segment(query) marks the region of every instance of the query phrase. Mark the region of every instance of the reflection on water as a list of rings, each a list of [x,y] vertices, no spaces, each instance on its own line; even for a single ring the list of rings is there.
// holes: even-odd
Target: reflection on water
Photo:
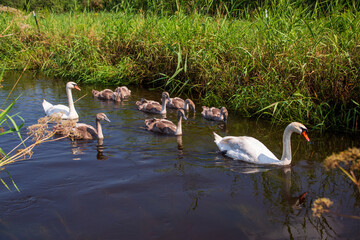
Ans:
[[[103,139],[98,139],[97,142],[98,140],[97,147],[97,160],[99,160],[103,161],[108,159],[110,157],[105,155],[104,154],[104,149],[106,149],[103,145]]]
[[[358,220],[341,218],[331,215],[319,219],[312,217],[311,204],[318,197],[330,197],[335,203],[334,210],[349,215],[359,215],[359,192],[338,171],[326,172],[320,163],[329,155],[360,144],[356,135],[310,132],[311,143],[307,143],[299,136],[292,136],[293,161],[290,168],[257,166],[239,161],[234,161],[219,154],[211,132],[215,131],[222,135],[248,135],[256,137],[278,156],[282,154],[282,135],[284,126],[271,125],[267,122],[245,119],[230,113],[227,124],[208,121],[200,117],[200,113],[187,113],[188,120],[183,122],[183,137],[165,136],[145,131],[143,119],[161,116],[138,112],[135,102],[142,97],[157,100],[161,99],[161,92],[132,88],[132,96],[128,101],[120,102],[102,101],[92,98],[91,90],[105,87],[80,84],[82,94],[74,93],[74,100],[88,94],[75,104],[81,122],[93,124],[93,115],[102,111],[111,119],[111,123],[102,125],[105,138],[101,140],[74,141],[64,139],[35,147],[32,159],[7,167],[22,192],[9,192],[4,189],[0,193],[1,201],[0,229],[2,238],[17,239],[171,239],[301,239],[358,238]],[[26,121],[28,126],[44,115],[40,104],[45,96],[50,102],[66,104],[65,82],[34,75],[29,72],[25,74],[11,97],[15,97],[22,93],[21,99],[14,108]],[[4,75],[4,87],[0,92],[3,100],[20,74],[14,72]],[[0,147],[7,151],[19,143],[16,135],[5,135],[0,138]],[[176,111],[168,110],[166,117],[172,121],[176,121]]]

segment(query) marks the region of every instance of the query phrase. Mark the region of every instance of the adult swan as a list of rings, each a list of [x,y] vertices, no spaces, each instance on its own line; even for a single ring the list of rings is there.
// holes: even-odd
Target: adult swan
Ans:
[[[61,105],[62,104],[54,105],[53,105],[44,99],[42,105],[46,115],[49,116],[53,114],[62,113],[61,118],[64,119],[69,119],[74,120],[78,119],[78,115],[75,109],[73,100],[72,95],[71,89],[75,89],[81,91],[81,90],[77,85],[75,82],[68,82],[66,85],[66,90],[69,106]]]
[[[235,137],[231,136],[222,137],[214,132],[215,142],[220,150],[220,151],[225,153],[225,155],[236,160],[242,160],[246,162],[257,164],[272,165],[290,165],[292,159],[291,152],[291,134],[294,132],[303,135],[307,141],[310,141],[307,132],[307,128],[303,124],[296,122],[292,122],[285,128],[283,136],[283,151],[282,156],[280,161],[263,143],[258,140],[252,137],[244,136]]]

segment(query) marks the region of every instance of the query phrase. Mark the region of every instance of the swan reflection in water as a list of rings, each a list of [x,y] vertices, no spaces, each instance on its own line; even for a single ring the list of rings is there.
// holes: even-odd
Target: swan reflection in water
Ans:
[[[305,199],[308,194],[307,192],[303,192],[303,193],[292,196],[290,191],[292,182],[291,181],[291,167],[284,167],[283,170],[282,187],[283,196],[284,198],[293,209],[297,209],[297,210],[301,209],[304,205],[305,201]]]
[[[103,145],[103,139],[98,139],[97,148],[97,160],[103,161],[108,159],[110,157],[105,155],[104,154],[103,152],[105,148]]]
[[[73,156],[73,160],[81,160],[81,155],[83,155],[89,150],[88,146],[89,140],[74,140],[70,142],[71,146],[71,152]],[[104,154],[104,152],[106,148],[103,144],[103,139],[98,139],[97,141],[96,148],[97,152],[96,156],[97,160],[103,161],[108,159],[110,157]]]
[[[304,191],[293,196],[291,193],[291,187],[292,183],[291,178],[291,166],[284,167],[276,166],[270,166],[250,164],[245,162],[239,161],[230,160],[227,158],[218,157],[215,159],[218,166],[222,166],[229,169],[230,171],[243,174],[253,174],[262,173],[270,171],[276,171],[277,169],[281,169],[281,174],[280,178],[281,182],[281,195],[283,200],[288,203],[288,205],[295,209],[299,210],[304,206],[305,200],[308,194],[306,191]],[[277,178],[272,178],[275,179]]]

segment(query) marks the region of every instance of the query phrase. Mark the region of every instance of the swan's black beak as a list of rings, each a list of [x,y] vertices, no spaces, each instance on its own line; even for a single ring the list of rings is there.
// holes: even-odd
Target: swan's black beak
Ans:
[[[307,133],[307,130],[303,130],[301,134],[303,137],[304,135],[304,137],[309,143],[310,140]]]

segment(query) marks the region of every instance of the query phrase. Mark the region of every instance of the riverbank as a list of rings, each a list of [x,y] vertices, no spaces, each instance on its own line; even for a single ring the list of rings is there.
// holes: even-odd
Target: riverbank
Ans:
[[[150,88],[158,87],[168,90],[172,96],[179,95],[191,97],[205,105],[222,106],[246,116],[260,116],[281,122],[298,121],[315,128],[357,131],[360,108],[359,80],[360,60],[360,13],[353,10],[339,10],[327,16],[320,17],[308,14],[302,9],[290,7],[270,10],[266,13],[265,9],[257,11],[247,17],[241,19],[229,18],[225,16],[211,17],[195,13],[188,15],[179,12],[170,16],[160,16],[156,14],[93,12],[53,14],[43,13],[38,15],[39,30],[32,14],[1,12],[1,20],[0,55],[1,65],[11,69],[21,69],[25,68],[39,70],[47,74],[76,80],[85,83],[97,83],[107,85],[124,85],[140,84]]]

